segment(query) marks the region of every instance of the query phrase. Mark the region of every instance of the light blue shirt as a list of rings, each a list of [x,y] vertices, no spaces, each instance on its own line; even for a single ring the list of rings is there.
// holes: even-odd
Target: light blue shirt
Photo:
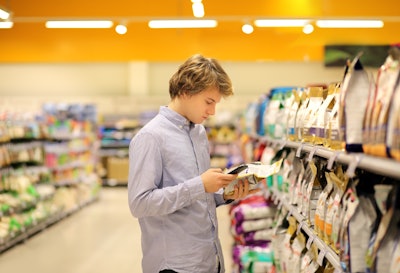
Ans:
[[[142,265],[143,273],[155,273],[165,269],[171,269],[180,273],[210,273],[217,272],[217,255],[221,264],[221,272],[225,272],[220,242],[218,236],[218,225],[216,215],[216,206],[225,203],[221,193],[206,193],[200,175],[210,168],[210,158],[207,134],[203,125],[190,123],[185,117],[162,105],[158,115],[144,126],[131,141],[129,149],[129,167],[128,190],[129,205],[132,215],[139,219],[142,236],[142,250],[143,254]]]

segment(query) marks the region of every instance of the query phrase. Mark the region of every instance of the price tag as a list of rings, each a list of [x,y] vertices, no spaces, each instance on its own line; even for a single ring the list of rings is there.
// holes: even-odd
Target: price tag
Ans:
[[[306,247],[308,248],[306,249],[310,249],[313,242],[315,238],[313,234],[312,236],[309,237],[307,241]]]
[[[330,170],[332,169],[334,163],[341,152],[339,151],[334,153],[333,154],[330,158],[329,158],[327,166],[327,169]]]
[[[298,224],[297,229],[297,234],[299,234],[300,233],[302,228],[304,224],[304,221],[302,221]]]
[[[292,214],[293,207],[291,207],[287,215],[286,219],[288,220],[289,218]]]
[[[325,249],[321,249],[318,255],[317,262],[320,266],[323,266],[323,261],[325,257],[326,253],[326,250]]]
[[[303,144],[301,144],[297,149],[296,153],[296,157],[300,158],[301,157],[302,147],[303,149]]]
[[[355,160],[351,160],[349,166],[348,164],[348,168],[346,172],[346,175],[351,178],[355,176],[355,171],[359,164],[362,158],[360,155],[356,155],[355,158]]]
[[[318,149],[318,147],[314,147],[310,152],[309,154],[308,161],[311,161],[313,158],[315,153]]]
[[[279,150],[281,150],[286,146],[287,142],[286,139],[285,141],[281,141],[279,146]]]
[[[281,200],[278,204],[277,209],[280,210],[281,210],[282,206],[283,206],[283,202]]]

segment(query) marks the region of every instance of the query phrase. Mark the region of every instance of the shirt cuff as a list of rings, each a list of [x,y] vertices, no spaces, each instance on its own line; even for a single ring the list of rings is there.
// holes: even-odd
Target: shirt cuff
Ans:
[[[191,179],[186,183],[185,183],[188,187],[189,192],[191,201],[192,200],[196,200],[202,198],[205,192],[204,186],[200,176]]]
[[[229,201],[231,200],[224,200],[223,195],[223,191],[224,193],[223,189],[220,189],[219,191],[214,194],[214,198],[217,206],[231,203],[233,201],[235,200]]]

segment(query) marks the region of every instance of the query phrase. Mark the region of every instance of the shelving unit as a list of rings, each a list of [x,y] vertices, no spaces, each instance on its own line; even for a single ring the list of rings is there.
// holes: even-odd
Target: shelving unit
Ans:
[[[133,137],[142,126],[142,124],[137,116],[123,115],[105,115],[99,127],[99,135],[100,141],[99,158],[104,170],[101,176],[104,186],[110,186],[127,185],[128,170],[129,158],[128,159],[129,151],[129,143]]]
[[[299,224],[298,227],[298,231],[303,230],[307,234],[308,238],[307,245],[308,250],[313,242],[317,246],[319,250],[318,262],[321,262],[323,258],[326,258],[336,269],[335,273],[339,273],[343,271],[341,271],[340,260],[336,252],[321,239],[317,235],[312,229],[312,228],[307,225],[305,217],[299,212],[298,212],[297,208],[293,206],[284,198],[280,192],[275,189],[271,189],[273,195],[272,198],[274,201],[275,199],[279,206],[283,206],[289,211],[288,215],[293,215]],[[319,264],[322,266],[322,263]]]
[[[351,177],[355,175],[355,169],[362,169],[380,175],[390,177],[396,180],[400,179],[400,162],[387,158],[376,157],[360,153],[348,153],[344,151],[334,151],[321,146],[317,146],[307,143],[302,143],[284,140],[277,140],[266,137],[253,135],[252,138],[264,143],[279,150],[283,148],[290,148],[296,150],[296,156],[300,157],[302,153],[306,153],[310,161],[315,155],[324,158],[328,160],[328,169],[331,168],[334,162],[338,162],[347,165],[347,175]],[[315,231],[307,223],[307,219],[298,211],[297,206],[291,204],[277,188],[273,187],[268,189],[273,199],[279,208],[284,207],[288,212],[288,216],[293,216],[298,223],[298,233],[301,229],[308,236],[307,247],[308,250],[313,242],[316,245],[319,251],[317,262],[322,266],[324,257],[330,262],[335,269],[334,273],[342,273],[339,255],[317,235]]]
[[[391,177],[395,179],[400,179],[400,161],[397,161],[387,158],[371,156],[363,153],[348,153],[344,151],[334,151],[321,146],[317,146],[310,144],[283,140],[275,140],[265,137],[261,137],[255,136],[258,140],[268,143],[274,147],[281,148],[286,147],[296,149],[296,154],[298,155],[302,152],[308,153],[311,158],[314,156],[319,156],[328,160],[328,166],[332,164],[336,161],[345,164],[349,166],[348,170],[349,174],[357,168],[372,172],[379,175]]]
[[[23,229],[20,233],[12,236],[6,240],[0,240],[0,253],[1,253],[14,246],[28,239],[32,236],[44,230],[54,224],[73,214],[79,210],[92,203],[96,201],[99,198],[94,198],[81,204],[74,209],[66,212],[58,212],[39,223],[36,223],[31,227],[27,229]]]
[[[208,136],[210,150],[211,164],[212,167],[221,168],[228,168],[232,165],[236,165],[242,163],[243,159],[241,155],[240,150],[237,143],[238,139],[238,134],[236,130],[236,125],[228,123],[227,123],[217,125],[213,124],[206,124],[205,126]]]
[[[25,120],[17,114],[4,120],[0,120],[0,159],[0,174],[2,178],[0,182],[0,253],[23,241],[98,199],[98,193],[100,189],[99,180],[95,167],[97,158],[97,136],[92,107],[82,108],[72,104],[70,110],[63,107],[50,106],[40,115]]]

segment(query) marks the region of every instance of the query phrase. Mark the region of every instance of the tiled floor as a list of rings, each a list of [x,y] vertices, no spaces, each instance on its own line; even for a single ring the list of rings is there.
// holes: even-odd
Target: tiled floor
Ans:
[[[132,217],[129,211],[127,203],[127,192],[125,188],[117,188],[104,188],[98,201],[91,204],[74,214],[30,238],[26,242],[13,247],[0,255],[0,273],[56,273],[141,273],[140,229],[137,220]],[[231,266],[231,246],[233,241],[229,232],[229,225],[228,206],[224,206],[217,209],[219,218],[220,232],[220,237],[224,252],[227,271],[229,273]]]

